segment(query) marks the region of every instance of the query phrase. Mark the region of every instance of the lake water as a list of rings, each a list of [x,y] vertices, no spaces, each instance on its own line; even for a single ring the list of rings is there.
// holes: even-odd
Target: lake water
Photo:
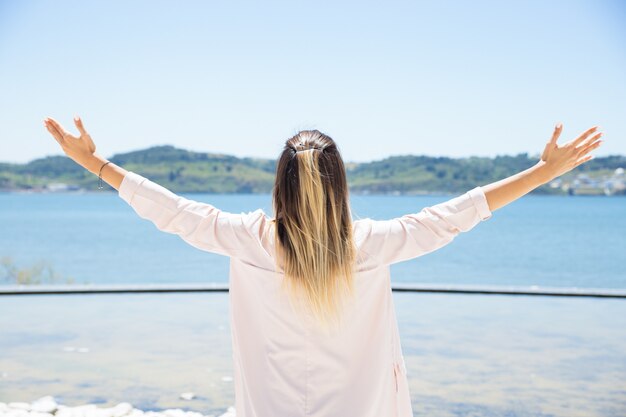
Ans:
[[[401,282],[615,288],[626,288],[624,261],[626,257],[626,197],[560,196],[538,196],[528,195],[494,212],[492,218],[480,223],[469,232],[458,235],[453,242],[432,253],[391,266],[392,281]],[[0,256],[10,256],[21,269],[42,262],[51,266],[60,276],[73,278],[76,283],[142,283],[227,282],[229,258],[198,250],[185,243],[177,236],[158,231],[152,223],[139,217],[117,194],[103,192],[78,194],[34,194],[0,193]],[[425,196],[355,196],[351,197],[353,218],[387,219],[419,211],[423,208],[450,199],[453,195]],[[235,195],[181,194],[188,198],[209,203],[223,210],[238,213],[263,208],[268,215],[272,215],[270,195]]]
[[[626,411],[626,300],[564,297],[404,293],[393,293],[415,416],[433,417],[487,416],[530,417],[624,417]],[[0,296],[0,401],[32,401],[45,395],[53,395],[60,403],[71,406],[94,403],[104,407],[126,401],[143,410],[178,408],[219,416],[235,403],[227,293],[194,293],[136,294]],[[192,391],[197,397],[190,401],[180,400],[179,394]]]
[[[626,415],[626,300],[566,297],[401,293],[393,293],[415,416],[519,416],[620,417]],[[61,403],[72,406],[88,403],[110,406],[125,401],[145,410],[180,408],[218,416],[234,403],[228,299],[225,293],[33,295],[0,297],[0,402],[33,400],[51,394]],[[563,286],[567,287],[626,288],[626,198],[527,196],[501,209],[438,251],[391,267],[393,282]],[[194,249],[178,237],[160,232],[149,222],[139,218],[129,206],[114,193],[63,194],[4,194],[0,194],[0,256],[11,256],[21,268],[44,260],[62,276],[72,276],[77,283],[133,283],[228,282],[228,258]],[[351,196],[354,217],[385,219],[415,212],[454,196]],[[270,195],[226,195],[184,194],[189,198],[207,202],[225,211],[240,212],[261,208],[271,214]],[[196,398],[186,401],[178,397],[182,392],[195,392]]]

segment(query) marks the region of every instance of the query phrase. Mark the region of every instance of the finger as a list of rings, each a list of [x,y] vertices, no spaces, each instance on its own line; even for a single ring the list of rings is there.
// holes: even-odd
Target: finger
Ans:
[[[598,129],[598,126],[594,126],[586,131],[582,134],[576,139],[571,143],[575,146],[579,144],[589,137],[589,135],[590,135]]]
[[[599,138],[603,135],[603,132],[600,132],[592,136],[575,147],[578,148],[583,148],[588,145],[590,144]]]
[[[74,118],[74,122],[79,131],[81,135],[81,136],[85,136],[88,135],[88,134],[85,129],[81,118],[77,116],[75,117]]]
[[[597,140],[597,141],[582,147],[578,154],[578,156],[581,156],[586,154],[592,150],[597,148],[604,142],[601,140]]]
[[[64,139],[60,132],[47,120],[45,122],[45,126],[46,128],[52,135],[59,144],[62,144]]]
[[[558,123],[555,127],[555,129],[551,138],[549,142],[550,145],[556,145],[556,143],[562,131],[563,126],[562,123]]]
[[[69,134],[57,121],[52,118],[48,118],[49,121],[56,130],[63,136]]]
[[[576,162],[573,168],[574,168],[594,158],[594,155],[589,155],[585,157]]]
[[[54,133],[60,136],[62,136],[61,132],[59,132],[57,128],[52,124],[49,118],[48,118],[44,120],[44,123],[46,127],[52,133]]]

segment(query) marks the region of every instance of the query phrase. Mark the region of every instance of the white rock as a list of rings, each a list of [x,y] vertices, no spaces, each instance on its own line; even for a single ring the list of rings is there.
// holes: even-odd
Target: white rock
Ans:
[[[63,407],[59,406],[59,409],[56,411],[55,416],[56,417],[73,417],[74,415],[74,413],[71,407]]]
[[[113,415],[114,411],[112,407],[106,407],[104,408],[98,408],[87,412],[85,416],[92,417],[113,417]]]
[[[202,413],[193,411],[187,411],[186,416],[189,417],[204,417],[204,415]]]
[[[179,408],[175,408],[177,409],[168,409],[163,412],[165,416],[170,417],[185,417],[186,413],[185,411]]]
[[[41,412],[32,411],[27,415],[30,417],[55,417],[52,415],[54,414]]]
[[[134,408],[127,416],[128,417],[143,417],[144,413],[144,411],[139,409]]]
[[[8,410],[9,408],[7,404],[3,402],[0,402],[0,412],[2,412]]]
[[[36,400],[31,403],[31,411],[42,413],[48,413],[53,414],[57,410],[58,406],[57,402],[55,401],[54,397],[50,396],[45,396]]]
[[[219,417],[234,417],[236,416],[236,412],[234,407],[231,406],[230,408],[229,406],[226,412]]]
[[[9,402],[8,405],[9,408],[15,409],[19,409],[23,410],[30,411],[31,407],[32,406],[28,403],[24,402]]]
[[[70,412],[69,416],[74,417],[90,417],[94,416],[97,412],[97,406],[94,404],[86,404],[73,407],[69,407],[63,410],[64,412],[68,411]],[[55,416],[56,417],[56,413]]]
[[[196,395],[192,392],[185,392],[180,394],[180,398],[187,400],[190,400],[194,398],[195,396]]]
[[[86,411],[90,410],[97,409],[97,405],[93,404],[82,404],[84,405],[80,405],[71,407],[67,407],[69,410],[70,408],[76,411]]]
[[[17,409],[10,409],[2,413],[2,417],[26,417],[30,414],[29,413],[28,411],[24,409],[20,409],[16,408]]]
[[[121,402],[112,408],[113,414],[111,414],[115,417],[121,417],[126,415],[130,413],[133,409],[133,405],[127,402]]]

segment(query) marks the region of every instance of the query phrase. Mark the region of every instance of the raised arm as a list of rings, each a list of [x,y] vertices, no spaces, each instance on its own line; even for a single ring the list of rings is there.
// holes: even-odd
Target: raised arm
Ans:
[[[599,147],[603,141],[598,139],[604,134],[597,131],[599,126],[594,126],[583,133],[577,138],[559,147],[557,141],[562,131],[563,126],[559,123],[555,128],[552,137],[546,145],[539,162],[535,165],[525,170],[504,179],[482,186],[489,206],[490,211],[494,211],[525,195],[534,189],[573,169],[579,165],[593,158],[593,155],[586,155],[591,151]]]
[[[201,250],[254,262],[265,256],[260,243],[266,224],[266,216],[261,209],[251,212],[241,214],[225,212],[207,203],[191,200],[178,195],[143,176],[110,163],[102,171],[102,179],[118,190],[119,196],[130,205],[141,218],[151,221],[161,231],[177,235],[186,242]],[[49,118],[44,121],[46,127],[70,158],[97,176],[104,163],[109,162],[95,153],[95,145],[78,118],[73,119],[80,133],[80,137],[72,136],[55,120]]]
[[[553,136],[547,144],[539,162],[531,168],[491,184],[476,187],[447,201],[423,209],[419,212],[408,214],[388,220],[376,221],[369,219],[364,219],[357,222],[356,230],[361,238],[361,249],[381,264],[391,264],[415,258],[434,251],[452,242],[457,235],[472,229],[481,222],[490,219],[494,211],[592,158],[586,154],[599,146],[602,141],[598,140],[602,133],[596,133],[597,127],[589,129],[576,139],[560,147],[556,144],[563,127],[560,123],[555,129]]]

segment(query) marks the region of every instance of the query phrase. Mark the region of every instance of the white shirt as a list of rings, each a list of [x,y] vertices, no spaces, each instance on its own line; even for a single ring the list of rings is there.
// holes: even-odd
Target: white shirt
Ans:
[[[478,187],[448,201],[390,220],[361,219],[353,222],[355,240],[358,248],[355,288],[358,302],[347,309],[343,329],[330,335],[321,333],[292,310],[285,293],[280,291],[280,280],[285,276],[274,267],[274,230],[263,210],[237,214],[223,211],[209,204],[186,199],[134,172],[128,172],[120,185],[119,194],[139,216],[152,222],[159,230],[177,235],[195,248],[230,257],[229,292],[236,411],[237,417],[340,417],[347,416],[370,417],[413,417],[411,401],[391,290],[389,265],[429,253],[451,242],[458,233],[467,231],[492,216],[483,189]]]

